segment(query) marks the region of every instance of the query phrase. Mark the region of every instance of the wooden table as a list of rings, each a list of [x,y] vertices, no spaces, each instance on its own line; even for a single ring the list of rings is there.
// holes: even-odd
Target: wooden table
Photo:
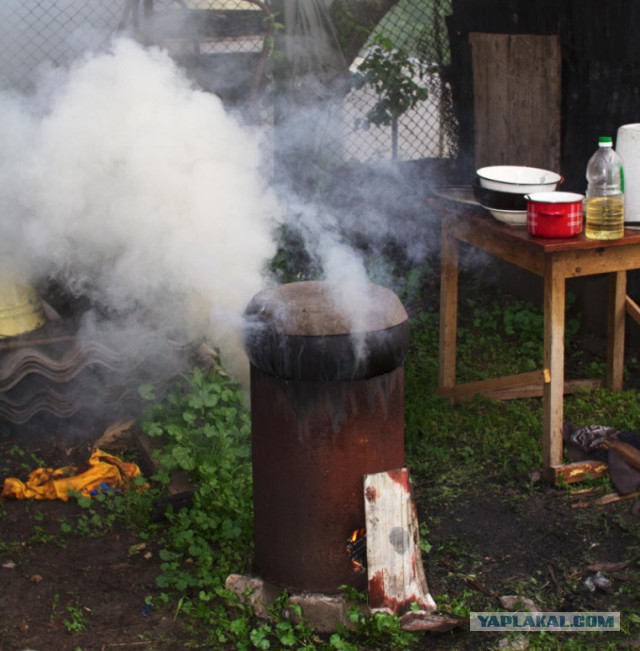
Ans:
[[[640,309],[626,294],[626,271],[640,268],[640,231],[626,230],[623,238],[609,242],[589,240],[582,236],[566,239],[543,239],[530,236],[526,227],[503,225],[481,208],[462,207],[456,213],[447,215],[442,224],[441,237],[441,282],[439,368],[438,392],[455,403],[477,393],[500,399],[537,396],[543,397],[543,420],[542,445],[544,478],[555,483],[561,476],[566,482],[578,481],[586,476],[598,476],[607,471],[606,465],[595,461],[562,464],[563,442],[562,437],[564,393],[602,382],[591,380],[565,382],[564,371],[565,290],[566,279],[599,274],[609,274],[608,308],[607,366],[605,385],[613,390],[621,390],[623,383],[625,312],[640,323]],[[544,278],[544,368],[538,371],[462,384],[456,383],[456,350],[459,260],[459,246],[461,242],[491,254]]]

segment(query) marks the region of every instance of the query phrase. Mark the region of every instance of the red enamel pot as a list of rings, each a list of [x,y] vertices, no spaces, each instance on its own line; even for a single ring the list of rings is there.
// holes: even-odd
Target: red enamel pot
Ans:
[[[550,238],[567,238],[579,235],[583,229],[583,205],[584,195],[575,193],[554,191],[548,192],[533,193],[525,195],[527,202],[527,224],[529,233],[535,237]]]

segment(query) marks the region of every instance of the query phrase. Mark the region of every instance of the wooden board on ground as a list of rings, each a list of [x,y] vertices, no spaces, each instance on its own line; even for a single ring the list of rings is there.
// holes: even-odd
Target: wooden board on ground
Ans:
[[[154,450],[159,448],[162,444],[159,439],[154,439],[141,430],[135,433],[134,440],[140,456],[140,465],[142,470],[145,475],[149,476],[156,472],[159,468],[159,464],[154,455]],[[193,494],[194,488],[186,472],[177,471],[172,474],[167,490],[171,496],[188,495]]]
[[[608,471],[608,466],[606,462],[594,460],[585,460],[550,467],[550,472],[552,476],[548,478],[554,483],[561,481],[569,484],[578,482],[588,478],[599,478],[605,475]]]
[[[419,527],[409,472],[405,467],[384,472],[366,475],[364,481],[369,603],[372,611],[405,614],[415,603],[421,611],[429,612],[436,609],[436,605],[429,592],[422,562],[419,540]]]

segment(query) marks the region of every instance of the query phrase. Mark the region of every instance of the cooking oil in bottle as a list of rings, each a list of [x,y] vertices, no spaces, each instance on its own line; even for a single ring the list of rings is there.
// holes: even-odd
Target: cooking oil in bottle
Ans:
[[[586,175],[588,183],[586,195],[585,226],[585,236],[590,239],[601,240],[612,240],[621,238],[624,233],[624,174],[621,159],[612,147],[612,139],[608,137],[600,137],[598,149],[589,160]]]
[[[585,236],[590,239],[603,240],[611,240],[621,238],[624,232],[624,198],[617,196],[604,196],[598,197],[586,198],[586,217]]]

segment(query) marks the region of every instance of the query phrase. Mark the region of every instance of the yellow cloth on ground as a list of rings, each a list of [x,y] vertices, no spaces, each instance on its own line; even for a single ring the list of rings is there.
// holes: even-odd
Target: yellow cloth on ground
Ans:
[[[58,469],[44,468],[38,468],[30,473],[26,484],[16,478],[9,478],[5,479],[0,499],[34,499],[38,500],[53,499],[68,500],[70,491],[78,492],[85,496],[90,496],[91,492],[100,488],[103,483],[112,489],[126,489],[132,480],[141,475],[141,471],[136,464],[124,461],[95,447],[88,461],[89,468],[79,473],[77,468],[73,466],[66,466]]]

